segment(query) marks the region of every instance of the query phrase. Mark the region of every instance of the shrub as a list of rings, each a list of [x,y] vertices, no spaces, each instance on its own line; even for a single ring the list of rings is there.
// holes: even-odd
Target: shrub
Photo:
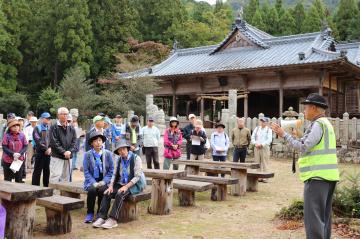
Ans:
[[[335,214],[339,216],[346,217],[360,218],[360,172],[357,172],[353,174],[348,174],[344,176],[347,180],[347,184],[340,183],[336,189],[334,194],[333,207]]]
[[[304,211],[304,204],[303,200],[294,200],[289,207],[283,207],[276,215],[277,218],[284,220],[293,220],[297,221],[298,220],[302,220],[304,216],[303,209]]]

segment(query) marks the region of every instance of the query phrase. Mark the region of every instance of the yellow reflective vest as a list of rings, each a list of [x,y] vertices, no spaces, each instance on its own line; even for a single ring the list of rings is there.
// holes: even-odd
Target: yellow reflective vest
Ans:
[[[316,120],[322,126],[323,134],[320,142],[309,150],[309,151],[301,155],[298,161],[299,164],[300,178],[303,182],[311,178],[321,178],[325,180],[332,181],[339,181],[339,173],[336,152],[336,139],[333,127],[327,118],[323,117]]]

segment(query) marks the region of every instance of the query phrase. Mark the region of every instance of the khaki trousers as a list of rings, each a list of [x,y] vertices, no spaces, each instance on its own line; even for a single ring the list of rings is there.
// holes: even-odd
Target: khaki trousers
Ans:
[[[268,146],[263,146],[263,147],[259,149],[255,147],[254,150],[254,156],[255,162],[260,164],[260,168],[257,170],[263,172],[267,172],[268,170],[269,161],[270,155],[270,147]]]

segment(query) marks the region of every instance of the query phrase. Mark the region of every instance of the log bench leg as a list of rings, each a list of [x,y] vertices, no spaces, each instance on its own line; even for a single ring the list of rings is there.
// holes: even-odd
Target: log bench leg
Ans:
[[[1,202],[4,207],[5,207],[7,215],[6,215],[5,238],[15,238],[28,239],[32,238],[34,222],[35,218],[35,210],[36,200],[23,201],[13,202],[3,199]]]
[[[139,218],[139,207],[138,207],[136,202],[134,202],[124,201],[120,212],[120,216],[118,222],[124,223],[136,220]]]
[[[154,179],[153,177],[152,181],[151,198],[151,202],[148,211],[151,214],[161,215],[165,215],[170,214],[171,210],[172,210],[173,194],[173,188],[172,179]]]
[[[256,177],[249,177],[247,180],[247,190],[253,192],[257,192],[258,190],[258,178]]]
[[[231,177],[239,179],[239,183],[237,184],[232,185],[231,190],[231,195],[236,196],[245,196],[246,192],[247,178],[247,170],[245,169],[231,169]]]
[[[225,201],[227,197],[227,187],[226,183],[225,185],[221,184],[223,185],[216,185],[217,189],[217,201]]]
[[[80,199],[80,195],[81,197],[80,193],[69,192],[67,191],[60,190],[60,195],[63,196],[74,198]]]
[[[187,175],[199,175],[200,171],[200,167],[199,166],[195,166],[187,165],[185,166],[185,170],[187,173]]]
[[[178,193],[179,203],[180,206],[194,206],[195,204],[195,192],[193,191],[178,189]]]
[[[71,218],[70,213],[69,211],[65,211],[63,212],[57,211],[47,208],[45,208],[47,220],[47,230],[48,234],[53,235],[65,234],[71,232],[72,226],[72,222]]]

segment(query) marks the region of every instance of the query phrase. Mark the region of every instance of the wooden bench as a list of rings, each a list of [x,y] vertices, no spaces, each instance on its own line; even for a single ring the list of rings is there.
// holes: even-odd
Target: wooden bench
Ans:
[[[173,182],[173,188],[178,189],[178,193],[179,205],[182,206],[194,206],[195,204],[195,192],[202,192],[213,188],[214,184],[213,183],[194,181],[184,180],[178,179],[174,179]]]
[[[140,211],[138,206],[138,202],[145,201],[151,199],[151,192],[148,191],[144,191],[135,195],[131,195],[124,201],[123,206],[120,212],[119,222],[127,222],[139,219],[139,213]],[[80,194],[87,194],[83,187],[83,184],[80,182],[60,182],[56,183],[49,183],[49,187],[60,190],[61,195],[65,195],[69,197],[76,198],[80,198]]]
[[[186,180],[195,181],[212,183],[214,184],[217,190],[217,200],[220,201],[226,200],[227,194],[227,185],[239,184],[239,179],[235,178],[226,178],[210,176],[209,176],[188,175],[182,179]]]
[[[41,198],[38,198],[36,202],[38,206],[42,206],[45,207],[46,214],[47,220],[47,230],[48,234],[52,235],[65,234],[71,232],[72,226],[72,222],[70,212],[72,210],[79,209],[84,207],[84,202],[83,200],[57,195],[53,195],[53,196]]]
[[[257,192],[258,190],[258,180],[261,179],[271,178],[274,177],[274,173],[268,172],[261,172],[251,171],[247,173],[247,189],[248,191]]]

